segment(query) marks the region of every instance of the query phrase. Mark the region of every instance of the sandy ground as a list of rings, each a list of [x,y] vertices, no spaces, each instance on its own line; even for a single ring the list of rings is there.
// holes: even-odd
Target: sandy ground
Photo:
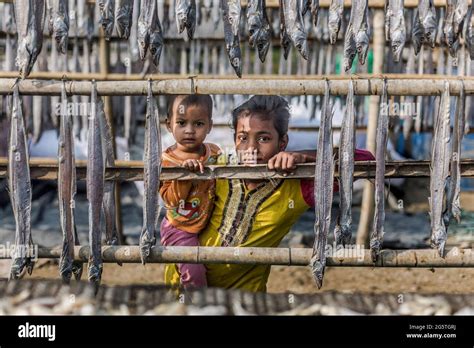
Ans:
[[[348,293],[393,293],[397,294],[410,293],[421,293],[425,294],[438,293],[474,293],[474,269],[439,268],[435,270],[424,268],[399,268],[395,269],[387,268],[327,268],[322,289],[318,290],[315,284],[310,271],[308,267],[295,267],[273,266],[268,283],[268,293],[313,293],[323,291],[338,291]],[[163,284],[163,277],[164,265],[156,264],[148,264],[144,266],[136,264],[125,264],[121,267],[114,264],[106,264],[103,273],[103,284],[110,285],[153,284]],[[24,278],[58,279],[57,264],[42,261],[35,269],[32,275]],[[1,261],[0,268],[2,277],[8,274],[8,261]]]

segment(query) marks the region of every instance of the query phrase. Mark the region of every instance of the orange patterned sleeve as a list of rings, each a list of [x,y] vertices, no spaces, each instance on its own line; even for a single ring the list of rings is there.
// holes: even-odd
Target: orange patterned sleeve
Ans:
[[[163,181],[160,190],[160,194],[167,207],[176,207],[180,205],[180,201],[185,201],[188,196],[190,191],[192,187],[192,180],[172,180],[170,181]],[[173,167],[177,165],[163,159],[162,167]]]

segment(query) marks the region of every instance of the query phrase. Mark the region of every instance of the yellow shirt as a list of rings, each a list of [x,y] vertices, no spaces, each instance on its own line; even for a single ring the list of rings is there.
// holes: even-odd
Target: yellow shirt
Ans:
[[[213,213],[206,228],[199,236],[201,246],[266,247],[277,247],[296,221],[310,206],[304,199],[300,179],[292,179],[267,181],[253,190],[248,190],[240,179],[224,180],[218,179],[216,183],[216,195]],[[207,272],[208,287],[236,288],[251,291],[266,291],[266,285],[270,271],[271,265],[206,264]],[[179,276],[176,265],[172,264],[166,266],[165,275],[165,283],[170,286],[179,287]]]

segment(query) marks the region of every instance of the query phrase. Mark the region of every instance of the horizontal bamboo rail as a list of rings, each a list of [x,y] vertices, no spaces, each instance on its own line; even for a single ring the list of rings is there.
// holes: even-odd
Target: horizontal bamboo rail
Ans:
[[[188,263],[273,265],[304,266],[309,265],[313,250],[309,248],[291,248],[225,247],[171,247],[155,246],[147,259],[147,263]],[[445,257],[441,258],[435,249],[407,250],[382,250],[378,261],[373,264],[370,251],[359,246],[354,246],[353,248],[337,249],[327,255],[327,266],[338,267],[426,267],[430,268],[439,267],[474,267],[474,253],[472,249],[460,249],[456,247],[448,251]],[[107,263],[141,263],[139,246],[102,246],[102,260]],[[28,256],[35,258],[45,258],[50,259],[59,258],[61,254],[61,248],[32,248]],[[76,261],[88,262],[90,251],[89,246],[75,246],[74,251]],[[7,249],[0,255],[0,259],[10,258],[11,249]]]
[[[32,71],[28,77],[28,80],[60,80],[64,79],[73,81],[82,80],[111,81],[142,81],[149,78],[153,80],[160,81],[179,79],[189,79],[192,77],[196,79],[217,80],[224,80],[235,79],[235,75],[208,75],[200,74],[194,75],[172,74],[132,74],[110,73],[105,74],[101,73],[93,73],[71,72],[65,71],[61,72],[55,71]],[[327,75],[314,75],[310,74],[302,75],[292,74],[291,79],[308,81],[313,80],[325,80],[323,79],[342,81],[346,81],[351,78],[356,81],[364,79],[381,78],[377,75],[361,73],[356,75],[337,75],[333,74]],[[451,75],[425,74],[400,74],[388,73],[382,75],[388,79],[419,80],[438,80],[459,81],[459,77]],[[265,80],[289,80],[288,75],[268,74],[263,75]],[[0,71],[0,78],[5,78],[16,79],[19,75],[18,71]],[[246,74],[244,80],[262,80],[262,74]],[[474,81],[474,76],[463,76],[463,81]]]
[[[275,171],[269,171],[265,165],[258,165],[246,166],[240,165],[218,166],[206,166],[203,174],[190,172],[184,168],[174,167],[166,167],[162,168],[160,180],[198,180],[221,179],[273,179],[282,178],[293,179],[314,177],[314,163],[299,164],[292,174],[286,176]],[[430,161],[413,161],[386,161],[385,172],[385,178],[410,177],[430,177]],[[125,161],[117,160],[114,167],[106,168],[105,180],[138,181],[143,181],[143,161]],[[33,158],[30,161],[30,174],[32,179],[45,180],[57,180],[58,171],[57,160]],[[356,161],[354,172],[354,178],[375,178],[376,161]],[[461,176],[466,177],[474,177],[474,160],[461,160]],[[83,160],[76,160],[77,180],[86,180],[87,161]],[[4,157],[0,159],[0,178],[7,178],[7,171],[8,159]],[[339,176],[336,165],[335,177]]]
[[[369,0],[367,5],[371,8],[384,8],[385,4],[385,0]],[[280,6],[278,0],[266,0],[266,8],[276,8]],[[410,8],[417,7],[418,3],[418,0],[405,0],[404,5],[405,8]],[[435,7],[446,7],[446,0],[433,0]],[[330,4],[331,0],[320,0],[320,7],[324,8],[328,8]],[[344,0],[344,7],[351,7],[352,0]],[[9,3],[13,2],[13,0],[0,0],[0,2]],[[248,1],[242,0],[241,3],[244,7],[247,5]],[[97,0],[86,0],[90,3],[95,3]],[[168,4],[170,0],[165,0],[165,3]],[[468,3],[471,3],[471,0],[468,0]]]
[[[152,88],[154,95],[167,94],[230,94],[289,95],[324,95],[326,78],[307,80],[297,80],[293,77],[284,79],[273,80],[267,79],[203,79],[192,77],[163,80],[153,80]],[[444,81],[437,79],[419,79],[393,78],[387,80],[388,95],[440,95],[444,88]],[[18,80],[20,94],[33,95],[60,95],[63,81],[51,80],[32,80],[0,79],[0,94],[10,94],[14,85]],[[97,91],[99,95],[123,96],[130,95],[147,95],[148,81],[97,81]],[[354,78],[354,92],[358,95],[380,95],[382,91],[383,79],[379,77],[363,78]],[[68,95],[89,95],[91,91],[91,81],[67,81],[66,86]],[[345,78],[329,80],[330,91],[331,95],[347,95],[350,76]],[[458,78],[450,81],[450,95],[459,95],[462,81]],[[474,79],[464,79],[465,94],[474,94]]]

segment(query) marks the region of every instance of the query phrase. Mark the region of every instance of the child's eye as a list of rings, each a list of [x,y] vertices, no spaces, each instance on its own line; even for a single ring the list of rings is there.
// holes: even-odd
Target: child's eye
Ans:
[[[196,126],[201,127],[205,125],[205,123],[201,121],[197,121],[199,122],[196,122]]]
[[[176,123],[180,126],[184,126],[185,124],[185,122],[183,121],[176,121]]]
[[[258,140],[260,142],[267,142],[271,139],[268,137],[259,137]]]
[[[242,141],[246,141],[246,136],[242,135],[239,135],[238,138],[238,140],[242,142]]]

